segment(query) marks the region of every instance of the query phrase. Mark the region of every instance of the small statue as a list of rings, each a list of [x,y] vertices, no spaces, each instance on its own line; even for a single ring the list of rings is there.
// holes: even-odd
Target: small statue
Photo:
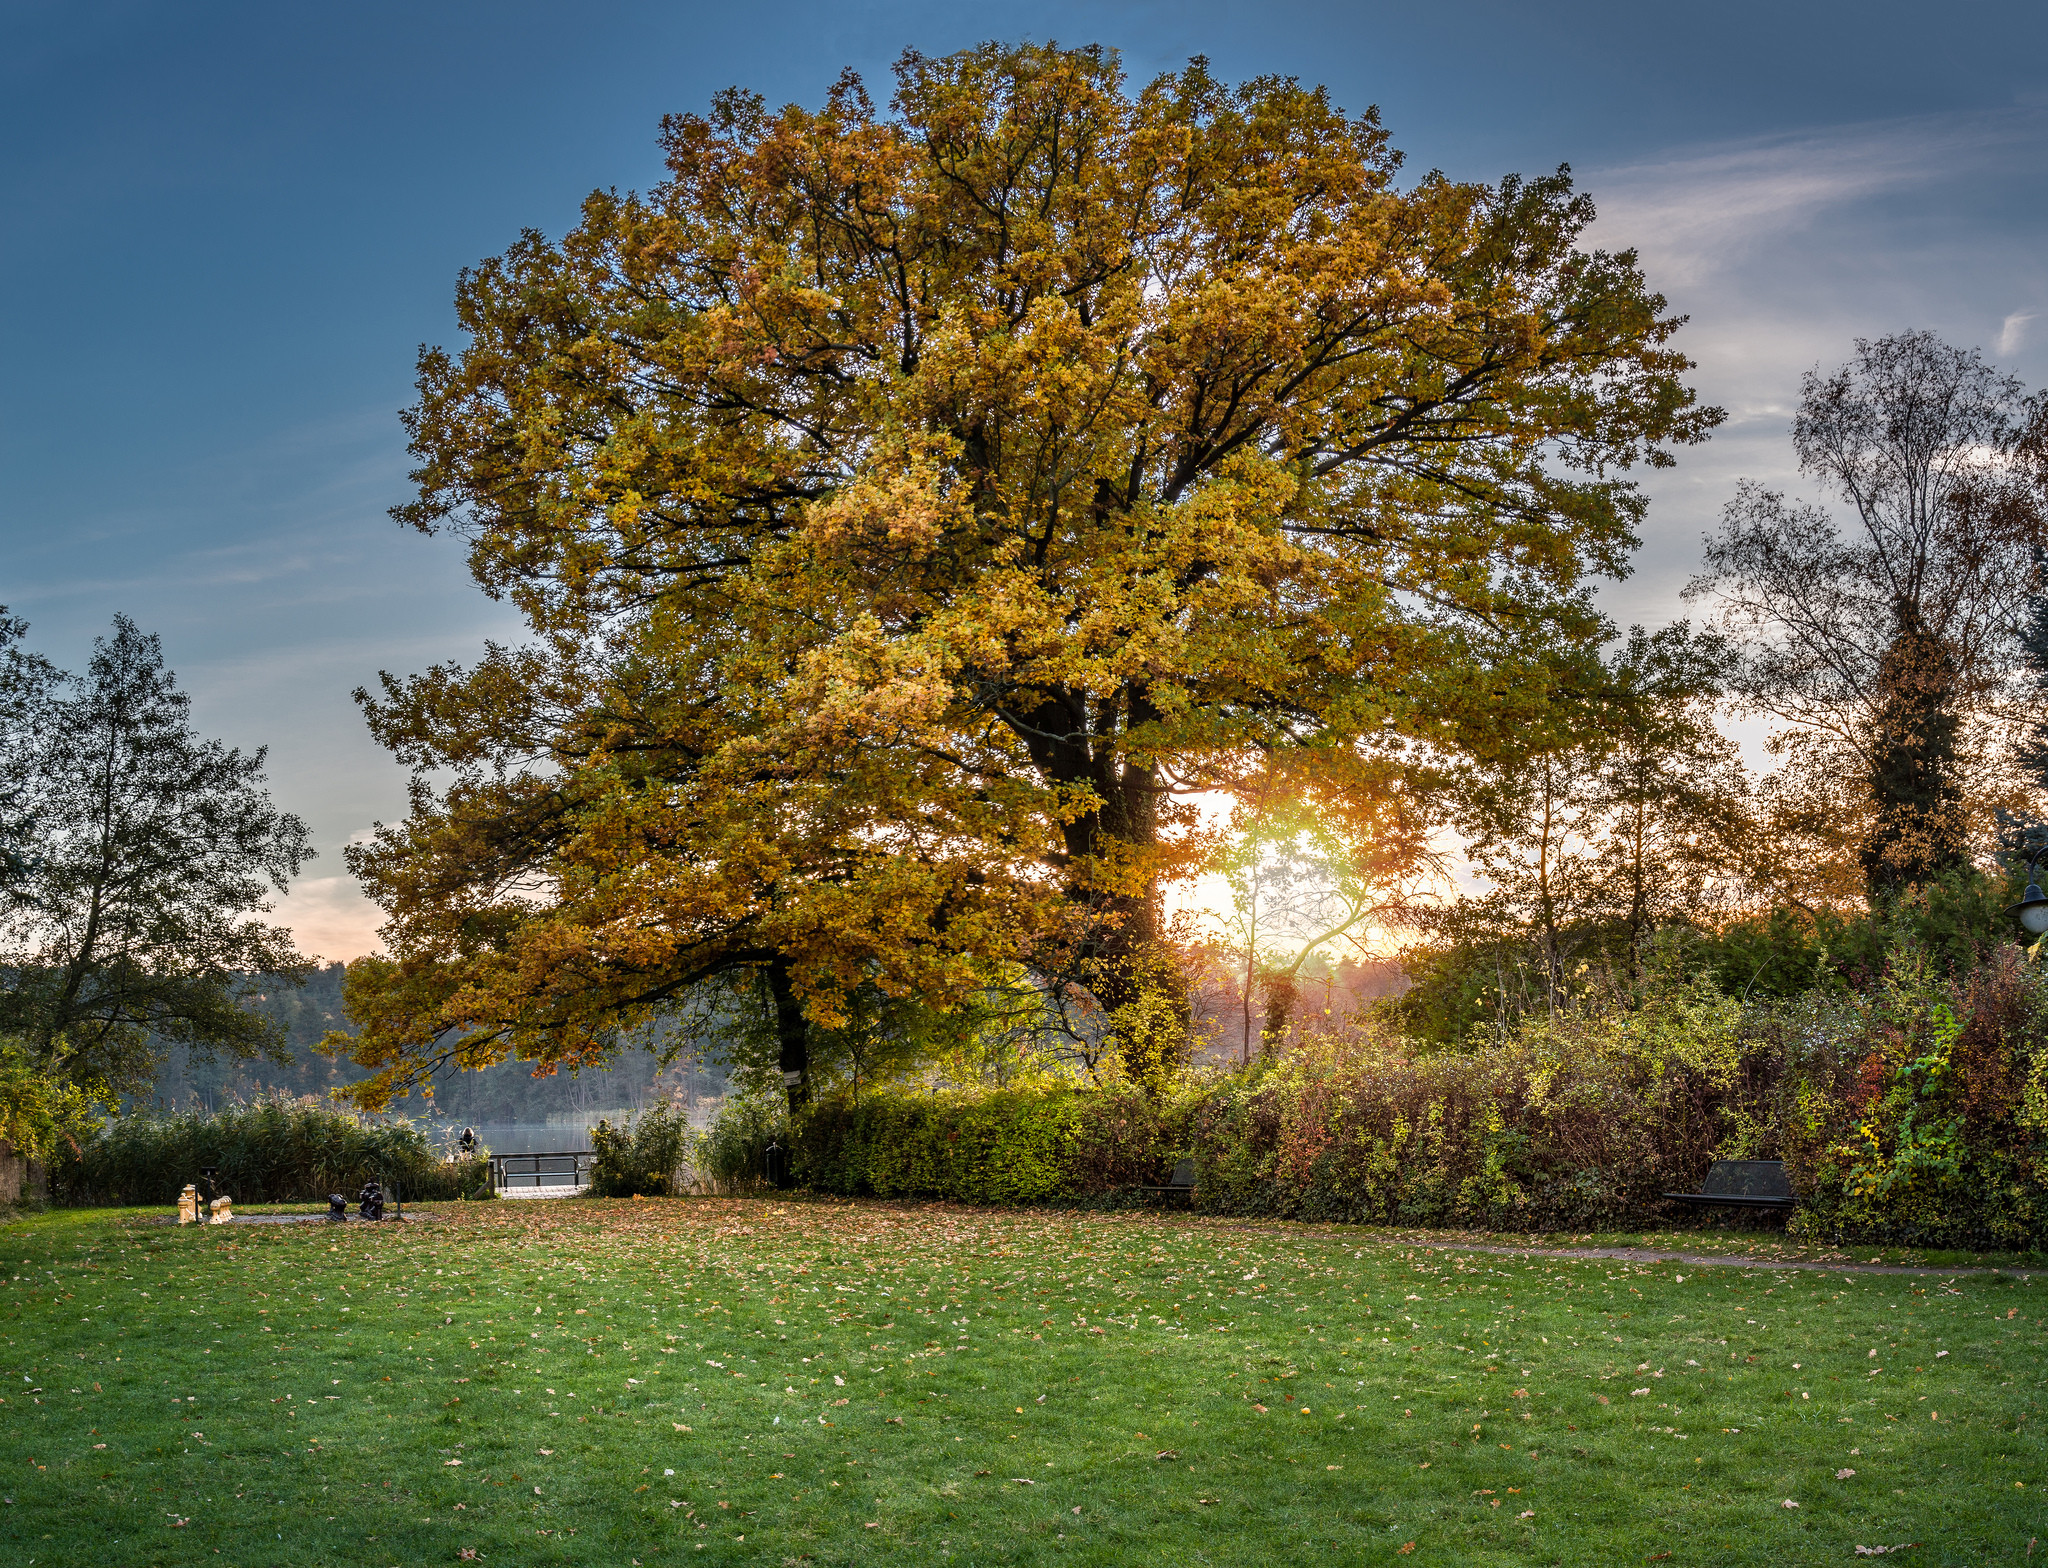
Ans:
[[[211,1212],[211,1222],[216,1224],[229,1222],[233,1219],[231,1207],[231,1196],[224,1194],[213,1199],[209,1205]]]
[[[180,1195],[178,1223],[181,1225],[205,1222],[199,1210],[199,1200],[196,1185],[187,1183]]]
[[[328,1194],[329,1211],[327,1217],[330,1221],[346,1221],[348,1201],[345,1195],[340,1193],[332,1193]]]
[[[458,1141],[458,1148],[462,1156],[466,1158],[473,1156],[476,1152],[478,1141],[473,1128],[465,1127]]]
[[[374,1178],[364,1184],[358,1198],[360,1218],[367,1221],[379,1221],[383,1218],[384,1199],[380,1183]]]

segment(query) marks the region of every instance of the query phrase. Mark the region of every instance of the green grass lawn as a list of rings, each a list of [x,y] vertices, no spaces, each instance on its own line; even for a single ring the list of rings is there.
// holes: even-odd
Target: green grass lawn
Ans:
[[[1235,1224],[1180,1216],[977,1211],[935,1206],[688,1199],[445,1205],[408,1224],[177,1229],[132,1212],[59,1210],[0,1225],[0,1535],[9,1564],[494,1564],[910,1562],[1785,1564],[1856,1561],[1855,1548],[1917,1543],[1910,1564],[2022,1563],[2048,1524],[2048,1468],[2039,1431],[2046,1280],[1853,1275],[1564,1261],[1424,1250],[1381,1233]]]

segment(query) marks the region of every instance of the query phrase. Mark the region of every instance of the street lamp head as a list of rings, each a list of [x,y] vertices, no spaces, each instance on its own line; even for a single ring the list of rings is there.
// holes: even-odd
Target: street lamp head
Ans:
[[[2037,936],[2048,934],[2048,899],[2037,884],[2030,881],[2025,888],[2021,901],[2012,907],[2008,912],[2016,917],[2021,925],[2029,934]]]

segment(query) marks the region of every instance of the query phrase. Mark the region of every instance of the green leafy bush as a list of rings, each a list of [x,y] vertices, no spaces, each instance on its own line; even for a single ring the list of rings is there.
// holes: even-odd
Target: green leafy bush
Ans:
[[[700,1148],[698,1162],[703,1175],[716,1190],[727,1192],[750,1191],[764,1186],[765,1152],[771,1141],[778,1141],[787,1149],[792,1140],[785,1098],[779,1087],[756,1094],[730,1097],[715,1115]]]
[[[13,1153],[32,1161],[44,1162],[76,1150],[95,1135],[114,1105],[112,1096],[75,1083],[39,1064],[17,1039],[0,1036],[0,1141],[12,1146]]]
[[[1787,1148],[1805,1201],[1792,1222],[1795,1232],[1823,1239],[2039,1250],[2048,1244],[2048,976],[2010,945],[1955,980],[1941,980],[1909,954],[1895,958],[1878,987],[1841,1000],[1807,1027],[1809,1035],[1833,1034],[1837,1068],[1831,1079],[1806,1074],[1784,1119]]]
[[[603,1119],[591,1131],[593,1159],[589,1191],[597,1197],[668,1196],[683,1190],[686,1169],[693,1163],[697,1138],[690,1125],[686,1103],[679,1097],[655,1103],[616,1129]]]
[[[1216,1211],[1316,1220],[1534,1230],[1643,1222],[1663,1211],[1661,1192],[1693,1184],[1703,1175],[1726,1126],[1723,1111],[1739,1090],[1739,1009],[1706,982],[1667,986],[1627,1014],[1530,1019],[1507,1042],[1466,1053],[1417,1054],[1404,1040],[1376,1034],[1316,1039],[1259,1075],[1227,1081],[1190,1106],[1182,1140],[1196,1159],[1202,1207]]]
[[[443,1157],[420,1130],[402,1121],[374,1125],[313,1101],[271,1100],[203,1113],[140,1112],[109,1121],[72,1156],[51,1165],[52,1194],[61,1201],[79,1203],[171,1204],[204,1165],[218,1167],[220,1188],[243,1203],[320,1201],[337,1190],[353,1198],[363,1182],[373,1176],[396,1188],[405,1202],[477,1195],[487,1187],[487,1162],[481,1155],[452,1161]]]

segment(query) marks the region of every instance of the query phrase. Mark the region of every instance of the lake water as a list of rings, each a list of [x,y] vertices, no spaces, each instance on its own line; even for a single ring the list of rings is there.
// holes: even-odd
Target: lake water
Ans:
[[[474,1129],[481,1144],[495,1154],[521,1154],[547,1152],[587,1152],[592,1148],[587,1127],[565,1124],[475,1124]]]

